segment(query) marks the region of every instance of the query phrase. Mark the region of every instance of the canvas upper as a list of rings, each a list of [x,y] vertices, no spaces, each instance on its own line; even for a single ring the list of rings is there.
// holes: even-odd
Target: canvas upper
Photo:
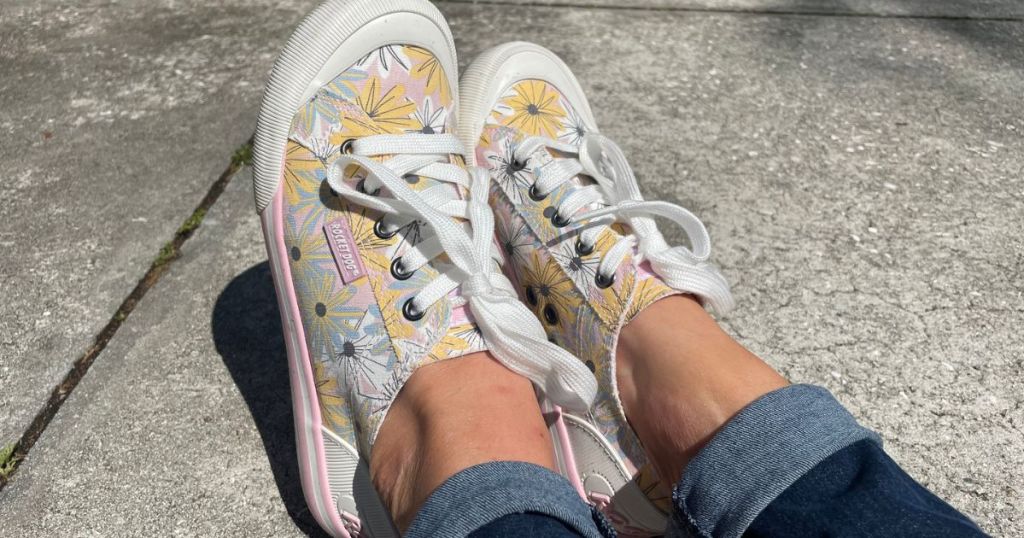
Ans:
[[[566,155],[551,147],[540,147],[525,159],[516,150],[531,137],[542,137],[571,147],[584,144],[587,137],[594,134],[568,97],[549,80],[524,79],[506,88],[489,111],[476,150],[476,163],[489,169],[493,180],[490,201],[496,215],[498,240],[508,261],[504,268],[521,296],[542,322],[550,340],[577,355],[597,377],[598,391],[593,409],[581,418],[596,428],[629,474],[636,489],[643,492],[654,505],[667,512],[669,507],[668,488],[661,484],[635,433],[629,426],[618,397],[615,378],[615,350],[620,329],[653,302],[670,295],[695,291],[670,285],[630,248],[617,268],[609,286],[607,277],[598,283],[600,260],[618,240],[635,232],[626,220],[604,227],[592,245],[581,244],[581,231],[587,227],[586,221],[561,227],[555,222],[556,210],[577,188],[596,184],[584,172],[542,197],[530,188]],[[632,521],[618,513],[612,499],[592,498],[598,504],[613,503],[605,510],[624,534],[657,534],[659,529],[630,527]],[[679,477],[668,477],[668,484]]]
[[[411,221],[390,237],[382,237],[373,230],[382,213],[336,196],[327,182],[332,166],[352,140],[374,134],[438,133],[452,130],[454,121],[452,92],[439,62],[429,51],[414,46],[390,45],[374,51],[327,83],[295,115],[288,141],[284,176],[285,208],[284,236],[307,344],[314,371],[318,402],[325,425],[340,437],[367,451],[389,405],[410,373],[423,364],[487,349],[485,343],[467,308],[443,300],[434,304],[420,321],[410,321],[400,314],[403,303],[439,275],[437,269],[428,263],[403,281],[392,276],[391,263],[424,239],[423,221]],[[356,250],[351,254],[363,273],[346,275],[336,257],[342,254],[331,246],[333,235],[350,237]],[[356,188],[366,173],[349,166],[343,181]],[[437,184],[435,180],[418,176],[407,179],[411,188],[421,190]],[[462,165],[461,157],[452,155],[451,162]]]
[[[440,62],[427,50],[409,45],[388,45],[373,51],[321,88],[295,115],[287,145],[284,169],[284,238],[324,424],[339,437],[367,454],[394,398],[415,369],[429,363],[488,349],[499,362],[532,380],[552,401],[583,409],[593,399],[595,381],[573,356],[548,342],[540,325],[520,302],[493,258],[493,217],[487,205],[487,175],[466,169],[454,131],[453,96]],[[433,162],[440,147],[447,157]]]

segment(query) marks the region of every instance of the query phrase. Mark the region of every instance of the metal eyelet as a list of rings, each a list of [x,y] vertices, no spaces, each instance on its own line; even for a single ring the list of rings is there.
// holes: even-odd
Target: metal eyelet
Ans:
[[[379,187],[372,192],[368,192],[365,187],[366,179],[360,179],[356,186],[357,190],[362,193],[371,196],[377,196],[381,192],[381,188]]]
[[[566,226],[571,223],[569,219],[560,215],[557,211],[552,215],[550,220],[553,226],[557,228],[561,228]]]
[[[402,257],[400,256],[393,260],[390,266],[390,271],[393,277],[398,280],[406,280],[414,274],[414,271],[406,271],[402,262]]]
[[[603,289],[610,287],[614,283],[615,279],[615,274],[607,275],[597,272],[595,275],[595,283],[598,287]]]
[[[548,325],[556,325],[558,322],[558,317],[555,308],[549,304],[544,307],[543,312],[543,316]]]
[[[583,243],[581,239],[577,239],[575,246],[575,250],[578,256],[586,256],[593,253],[595,246],[592,244],[588,245]]]
[[[355,140],[354,138],[344,140],[339,148],[339,152],[345,154],[352,154],[352,146]]]
[[[426,312],[422,311],[416,310],[413,304],[413,298],[409,298],[403,305],[402,310],[403,315],[407,320],[415,322],[423,318]]]
[[[373,229],[374,234],[381,239],[389,239],[393,237],[398,233],[398,229],[393,230],[389,231],[384,228],[383,221],[383,217],[375,222]]]
[[[542,201],[549,196],[546,194],[542,195],[538,192],[536,182],[529,187],[528,194],[531,200],[538,202]]]
[[[537,306],[538,302],[538,298],[535,289],[531,286],[526,286],[526,299],[528,303],[532,306]]]

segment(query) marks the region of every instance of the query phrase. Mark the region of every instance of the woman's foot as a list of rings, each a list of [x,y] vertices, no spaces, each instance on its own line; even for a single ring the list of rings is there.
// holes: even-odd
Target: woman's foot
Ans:
[[[504,407],[542,419],[529,384],[483,358],[489,378],[466,366],[450,367],[438,363],[484,352],[533,382],[558,404],[587,409],[597,388],[592,375],[573,355],[548,342],[540,323],[515,297],[515,291],[493,262],[493,217],[487,207],[487,177],[465,166],[466,154],[455,135],[458,101],[455,47],[441,13],[426,0],[327,0],[302,22],[275,64],[260,113],[254,149],[254,189],[279,297],[288,351],[302,485],[311,513],[332,536],[396,536],[389,512],[373,492],[368,466],[382,471],[392,461],[413,463],[393,472],[415,486],[407,490],[388,486],[389,506],[407,520],[417,504],[442,480],[464,466],[490,459],[521,456],[517,449],[506,454],[485,439],[474,445],[476,431],[490,432],[484,418]],[[385,419],[396,423],[398,451],[374,447]],[[522,430],[513,419],[490,418],[494,423]],[[523,403],[506,398],[514,386]],[[392,418],[391,407],[401,391],[404,395]],[[438,381],[430,371],[449,373]],[[378,483],[386,487],[390,482],[381,473]]]
[[[408,380],[391,407],[375,443],[370,465],[371,478],[400,531],[405,531],[431,492],[456,473],[472,466],[493,461],[518,461],[531,463],[555,470],[551,440],[531,383],[500,364],[485,351],[421,367]]]
[[[659,535],[664,531],[670,500],[667,487],[658,482],[674,483],[678,476],[659,476],[639,439],[629,426],[616,385],[616,352],[622,327],[665,296],[693,293],[720,314],[733,304],[726,281],[709,261],[710,245],[707,231],[694,214],[666,201],[645,201],[620,147],[600,134],[582,89],[568,67],[549,50],[527,43],[508,43],[486,52],[473,62],[462,78],[459,135],[465,145],[475,147],[475,164],[489,168],[492,180],[490,203],[495,212],[498,238],[506,256],[505,272],[516,284],[521,297],[534,311],[552,341],[574,354],[594,373],[599,389],[593,408],[584,413],[564,410],[559,450],[573,458],[580,487],[590,501],[601,508],[624,533]],[[668,245],[652,217],[660,216],[679,226],[688,238],[689,247]],[[660,318],[659,322],[677,329],[676,319]]]
[[[767,393],[787,385],[787,381],[763,361],[748,351],[728,335],[691,295],[674,295],[655,302],[624,327],[619,339],[616,356],[618,390],[626,416],[661,476],[666,480],[675,481],[681,477],[686,465],[726,422],[747,405]]]

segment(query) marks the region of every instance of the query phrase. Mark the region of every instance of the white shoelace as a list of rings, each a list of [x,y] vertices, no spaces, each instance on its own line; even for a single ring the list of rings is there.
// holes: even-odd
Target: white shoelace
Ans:
[[[537,178],[528,195],[535,200],[541,200],[580,173],[593,178],[597,184],[577,187],[562,199],[551,219],[555,227],[564,227],[588,221],[597,225],[584,227],[579,236],[577,248],[585,254],[592,249],[600,233],[615,220],[626,220],[634,234],[621,237],[603,256],[598,266],[595,281],[599,287],[610,286],[617,269],[635,244],[638,261],[648,260],[654,272],[673,288],[699,295],[720,315],[732,309],[734,303],[727,281],[708,260],[710,256],[710,238],[702,222],[689,211],[677,205],[662,201],[644,201],[635,177],[621,149],[608,138],[595,133],[585,135],[577,146],[538,136],[528,137],[515,150],[513,159],[527,167],[539,152],[550,148],[568,156],[559,156],[531,169]],[[664,217],[679,225],[688,237],[691,247],[669,246],[658,229],[652,216]]]
[[[339,157],[332,167],[328,181],[334,192],[350,201],[385,214],[374,229],[384,236],[393,235],[402,226],[415,220],[426,221],[428,237],[402,254],[395,262],[399,274],[411,274],[444,252],[452,265],[436,264],[440,274],[403,306],[403,314],[409,319],[418,319],[426,310],[458,288],[456,306],[467,303],[492,354],[509,369],[533,381],[554,403],[575,411],[586,411],[596,395],[596,380],[584,363],[568,352],[549,342],[539,321],[518,299],[514,287],[491,260],[501,258],[493,251],[494,217],[487,203],[489,178],[483,169],[466,170],[449,162],[449,154],[466,155],[460,143],[452,134],[369,135],[351,143],[351,153]],[[344,169],[355,164],[366,172],[366,177],[357,189],[344,183]],[[410,188],[404,178],[412,175],[436,179],[439,184],[418,192]],[[369,157],[394,155],[381,163]],[[456,192],[469,192],[468,200],[458,199]]]

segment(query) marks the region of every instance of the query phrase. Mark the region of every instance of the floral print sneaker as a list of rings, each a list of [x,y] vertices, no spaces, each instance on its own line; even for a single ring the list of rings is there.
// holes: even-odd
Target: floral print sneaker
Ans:
[[[615,350],[620,329],[647,306],[668,295],[691,292],[720,313],[731,309],[732,301],[727,282],[709,262],[709,239],[703,224],[687,210],[663,201],[645,201],[619,147],[598,133],[592,112],[575,77],[560,59],[544,48],[526,43],[511,43],[490,50],[476,59],[463,77],[460,137],[465,145],[476,148],[472,163],[491,170],[491,203],[498,226],[498,240],[507,259],[504,269],[525,302],[535,311],[552,341],[577,355],[597,377],[599,390],[594,407],[585,414],[566,410],[561,414],[568,440],[559,447],[577,467],[573,476],[586,498],[605,511],[622,535],[655,535],[664,533],[670,484],[679,477],[657,478],[625,417],[616,391]],[[691,248],[668,246],[651,217],[664,217],[681,226],[688,236]]]
[[[546,399],[583,411],[591,404],[597,387],[592,374],[571,354],[547,341],[539,320],[517,299],[514,289],[495,261],[493,216],[487,204],[489,180],[483,170],[467,170],[463,148],[455,135],[456,57],[449,29],[439,12],[425,0],[330,0],[311,13],[293,35],[275,65],[264,96],[256,134],[254,186],[286,336],[302,485],[312,514],[332,536],[394,536],[398,534],[370,482],[367,464],[378,430],[403,384],[419,366],[484,350],[516,372],[532,380]]]

